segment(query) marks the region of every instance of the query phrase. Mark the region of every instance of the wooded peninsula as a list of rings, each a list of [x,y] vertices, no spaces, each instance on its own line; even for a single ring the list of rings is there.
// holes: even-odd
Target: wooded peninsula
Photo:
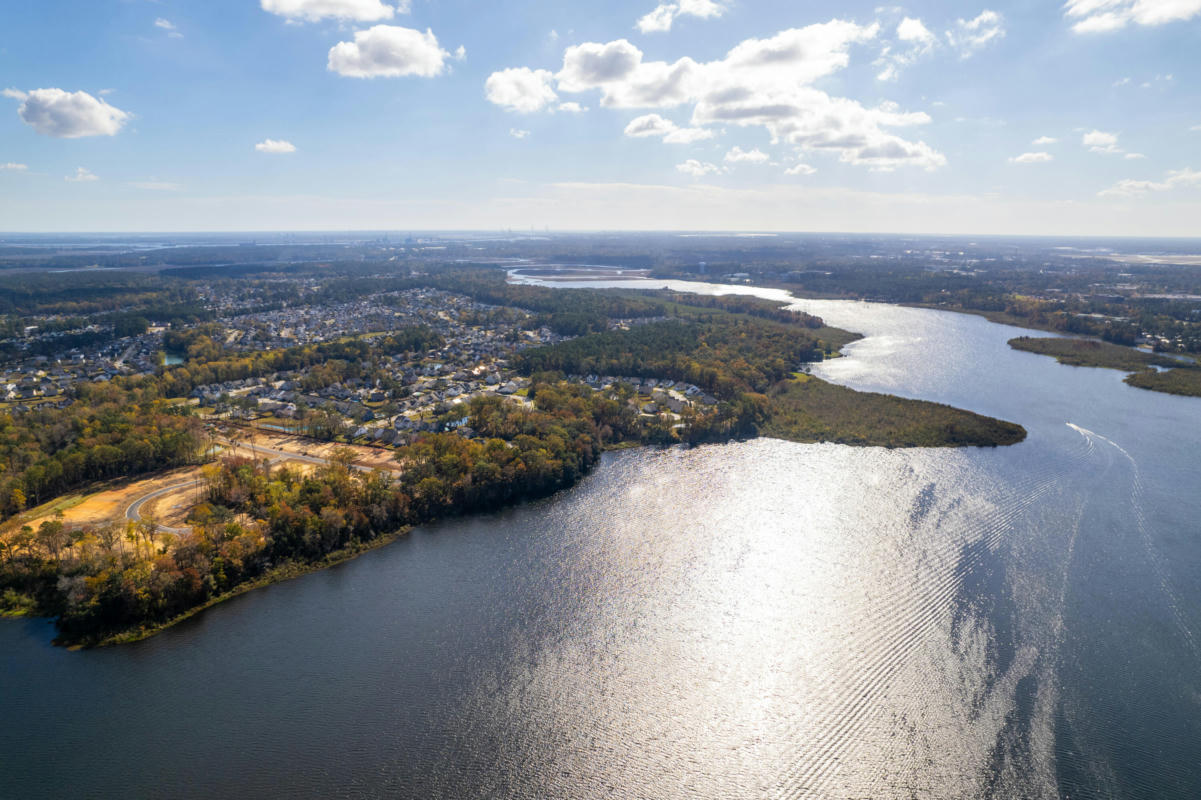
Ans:
[[[284,301],[277,280],[220,281],[243,305],[185,320],[177,314],[218,291],[200,277],[172,287],[171,321],[154,319],[152,281],[84,283],[70,310],[109,314],[135,305],[148,338],[159,328],[155,366],[72,383],[57,400],[0,410],[0,609],[56,617],[62,644],[86,646],[136,640],[249,588],[335,563],[422,524],[545,497],[576,484],[610,447],[693,445],[764,436],[797,441],[904,447],[998,446],[1023,441],[1022,427],[945,405],[851,390],[807,374],[807,366],[833,355],[858,336],[754,298],[558,289],[511,285],[498,270],[448,267],[423,274],[346,275],[301,281],[303,292]],[[135,515],[142,502],[130,504],[125,517],[73,523],[68,497],[87,498],[113,482],[166,473],[187,476],[192,492],[170,526]],[[308,444],[247,455],[235,439],[241,431],[283,431]],[[35,315],[43,291],[47,303],[66,303],[61,286],[33,282],[7,300]],[[324,341],[272,347],[307,334],[333,319],[336,324]],[[308,451],[322,442],[337,447],[319,458]],[[123,359],[143,345],[120,343]],[[177,354],[169,367],[162,352]]]

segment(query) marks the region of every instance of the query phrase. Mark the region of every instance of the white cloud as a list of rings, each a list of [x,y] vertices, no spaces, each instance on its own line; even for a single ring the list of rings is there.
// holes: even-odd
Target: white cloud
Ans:
[[[933,169],[946,164],[945,157],[924,142],[905,139],[888,129],[927,124],[931,118],[923,112],[905,112],[891,102],[870,109],[851,99],[832,97],[811,84],[848,66],[850,47],[873,40],[879,32],[879,25],[863,26],[835,19],[827,23],[783,31],[766,39],[747,39],[736,46],[721,59],[703,64],[685,56],[674,62],[645,61],[641,50],[624,38],[606,43],[589,42],[566,48],[561,71],[549,77],[542,71],[527,70],[542,77],[546,93],[552,92],[550,77],[560,93],[600,92],[602,106],[613,108],[671,109],[688,103],[692,106],[691,129],[728,126],[765,128],[774,144],[782,142],[807,150],[834,153],[844,162],[885,170],[908,164]],[[551,100],[548,93],[542,104],[531,104],[537,109]]]
[[[605,44],[595,43],[586,43],[569,47],[564,54],[563,67],[556,77],[561,91],[578,92],[600,87],[618,85],[632,78],[643,65],[641,51],[626,39],[620,39]],[[610,106],[618,103],[605,103]]]
[[[582,113],[587,111],[588,109],[577,102],[572,101],[570,102],[563,102],[558,105],[558,110],[568,113]]]
[[[682,16],[693,16],[704,19],[721,16],[725,8],[712,0],[679,0],[675,2],[662,3],[637,21],[637,27],[641,33],[664,32],[670,31],[675,20]]]
[[[636,138],[659,137],[666,143],[679,144],[686,144],[713,138],[713,132],[705,129],[697,128],[683,128],[657,114],[649,114],[637,118],[630,122],[624,130],[624,136]]]
[[[1072,30],[1083,34],[1109,32],[1123,28],[1130,24],[1146,26],[1157,26],[1172,22],[1185,21],[1201,14],[1201,0],[1067,0],[1064,6],[1065,17],[1073,21]]]
[[[1102,154],[1114,155],[1124,153],[1118,145],[1118,134],[1094,130],[1083,135],[1082,144],[1092,152]]]
[[[27,93],[13,89],[7,89],[2,92],[3,96],[23,101],[18,110],[20,117],[39,134],[59,138],[75,138],[104,135],[111,136],[117,134],[131,115],[83,91],[71,93],[57,88],[36,89]]]
[[[178,31],[177,26],[168,20],[162,17],[155,19],[154,26],[169,32],[166,34],[171,38],[183,38],[183,34]]]
[[[1005,36],[1004,19],[999,13],[991,10],[985,10],[972,20],[958,19],[953,28],[946,31],[946,38],[949,45],[959,51],[961,58],[967,58],[981,49]]]
[[[756,148],[749,151],[744,151],[740,147],[736,146],[726,153],[723,160],[728,163],[745,163],[760,164],[768,162],[770,158],[767,154]]]
[[[83,167],[78,167],[74,175],[65,177],[65,181],[78,183],[89,182],[94,182],[99,180],[98,176],[92,173],[87,169]]]
[[[132,187],[148,191],[179,191],[183,189],[182,184],[160,181],[135,181],[128,184]]]
[[[0,171],[24,171],[28,169],[27,165],[20,163],[8,162],[6,163],[0,163]]]
[[[512,137],[521,140],[529,137],[531,132],[528,130],[519,129],[515,128],[511,128],[508,134]]]
[[[1018,156],[1010,158],[1009,161],[1016,164],[1031,164],[1051,162],[1055,159],[1050,153],[1044,152],[1027,152]]]
[[[297,149],[290,141],[282,140],[275,140],[269,138],[255,145],[255,150],[259,152],[271,154],[288,154],[295,153]]]
[[[711,163],[699,161],[695,159],[689,159],[683,163],[676,165],[676,169],[680,172],[696,177],[701,177],[711,174],[718,174],[722,172],[722,168]]]
[[[508,110],[523,113],[530,113],[538,111],[557,100],[558,96],[550,85],[553,75],[547,70],[535,70],[525,67],[507,69],[491,74],[485,84],[485,93],[489,101]]]
[[[807,164],[803,163],[799,163],[784,171],[786,175],[795,176],[806,176],[814,174],[818,170]]]
[[[398,26],[378,25],[354,34],[354,41],[339,42],[330,49],[327,68],[344,76],[360,78],[413,76],[432,77],[442,74],[446,70],[445,60],[453,56],[441,48],[435,35],[428,29],[423,33],[417,30]],[[465,50],[459,47],[459,58],[465,56]]]
[[[1033,146],[1045,146],[1057,144],[1059,141],[1057,138],[1048,136],[1042,136],[1032,141]]]
[[[1201,124],[1197,125],[1196,125],[1189,128],[1190,132],[1201,132]]]
[[[1134,152],[1129,152],[1124,155],[1125,160],[1143,160],[1147,158],[1145,154]]]
[[[1140,197],[1152,192],[1164,192],[1183,187],[1201,186],[1201,171],[1195,171],[1189,168],[1168,172],[1164,180],[1160,182],[1129,179],[1123,180],[1108,189],[1102,191],[1098,194],[1103,197]]]
[[[924,24],[920,19],[905,17],[896,29],[897,42],[885,46],[875,64],[884,67],[877,76],[879,80],[887,81],[897,79],[901,69],[910,65],[933,52],[937,44],[937,38]]]
[[[261,0],[261,8],[265,11],[284,17],[292,21],[316,21],[327,18],[331,18],[361,22],[375,22],[393,17],[397,10],[390,5],[378,0]],[[400,13],[408,13],[408,2],[400,4]]]

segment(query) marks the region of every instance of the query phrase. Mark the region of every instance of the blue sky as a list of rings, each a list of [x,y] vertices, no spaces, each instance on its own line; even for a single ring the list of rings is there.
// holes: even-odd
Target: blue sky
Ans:
[[[486,228],[787,230],[1047,234],[1199,235],[1201,215],[1201,0],[1093,0],[904,4],[743,0],[619,0],[603,4],[440,0],[225,0],[43,0],[3,4],[0,19],[0,231],[458,229]]]

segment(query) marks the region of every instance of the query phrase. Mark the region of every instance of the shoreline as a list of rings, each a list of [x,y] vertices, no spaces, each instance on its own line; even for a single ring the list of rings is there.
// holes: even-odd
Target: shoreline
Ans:
[[[799,444],[830,443],[853,447],[881,447],[889,449],[983,447],[1010,446],[1024,441],[1028,435],[1024,426],[933,401],[862,392],[812,376],[784,382],[773,389],[772,395],[791,395],[791,405],[777,407],[774,421],[769,419],[754,435],[718,441],[682,443],[686,447],[764,437]],[[56,637],[52,643],[72,650],[132,643],[148,639],[212,607],[254,590],[307,575],[351,560],[367,552],[386,546],[412,531],[411,526],[329,554],[313,564],[290,561],[160,623],[135,627],[96,636]],[[869,429],[865,435],[828,408],[830,398],[845,394],[876,405],[886,400],[895,417],[883,432]],[[651,446],[646,442],[628,440],[615,442],[603,448],[606,453]],[[915,410],[943,415],[934,419],[916,422],[907,417]],[[808,408],[802,396],[816,396],[814,392],[827,399]],[[848,342],[861,340],[863,335],[847,331],[849,340],[837,349],[839,357]],[[38,616],[37,608],[23,610],[24,616]],[[557,490],[572,489],[580,479]],[[848,405],[841,398],[836,406]],[[962,425],[979,426],[961,430]]]
[[[407,527],[395,532],[378,537],[370,542],[333,552],[321,561],[310,564],[290,562],[272,569],[252,581],[248,581],[232,589],[159,624],[114,633],[93,641],[76,641],[55,637],[51,644],[71,650],[91,649],[140,642],[165,631],[213,607],[254,590],[300,578],[351,561],[367,553],[391,544],[409,534],[414,529]]]

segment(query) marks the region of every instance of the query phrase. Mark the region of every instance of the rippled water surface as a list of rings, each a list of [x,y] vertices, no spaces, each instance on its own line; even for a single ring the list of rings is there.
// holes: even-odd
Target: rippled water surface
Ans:
[[[0,797],[543,797],[752,798],[1198,797],[1201,793],[1201,517],[1200,400],[1147,393],[1125,386],[1118,372],[1069,368],[1004,345],[1016,331],[972,317],[860,303],[805,301],[798,306],[868,336],[818,373],[855,387],[941,401],[1022,423],[1031,437],[1016,447],[980,450],[885,450],[769,441],[612,455],[581,485],[546,502],[491,516],[435,526],[339,568],[253,593],[140,645],[72,654],[48,646],[53,630],[43,621],[0,622]]]

